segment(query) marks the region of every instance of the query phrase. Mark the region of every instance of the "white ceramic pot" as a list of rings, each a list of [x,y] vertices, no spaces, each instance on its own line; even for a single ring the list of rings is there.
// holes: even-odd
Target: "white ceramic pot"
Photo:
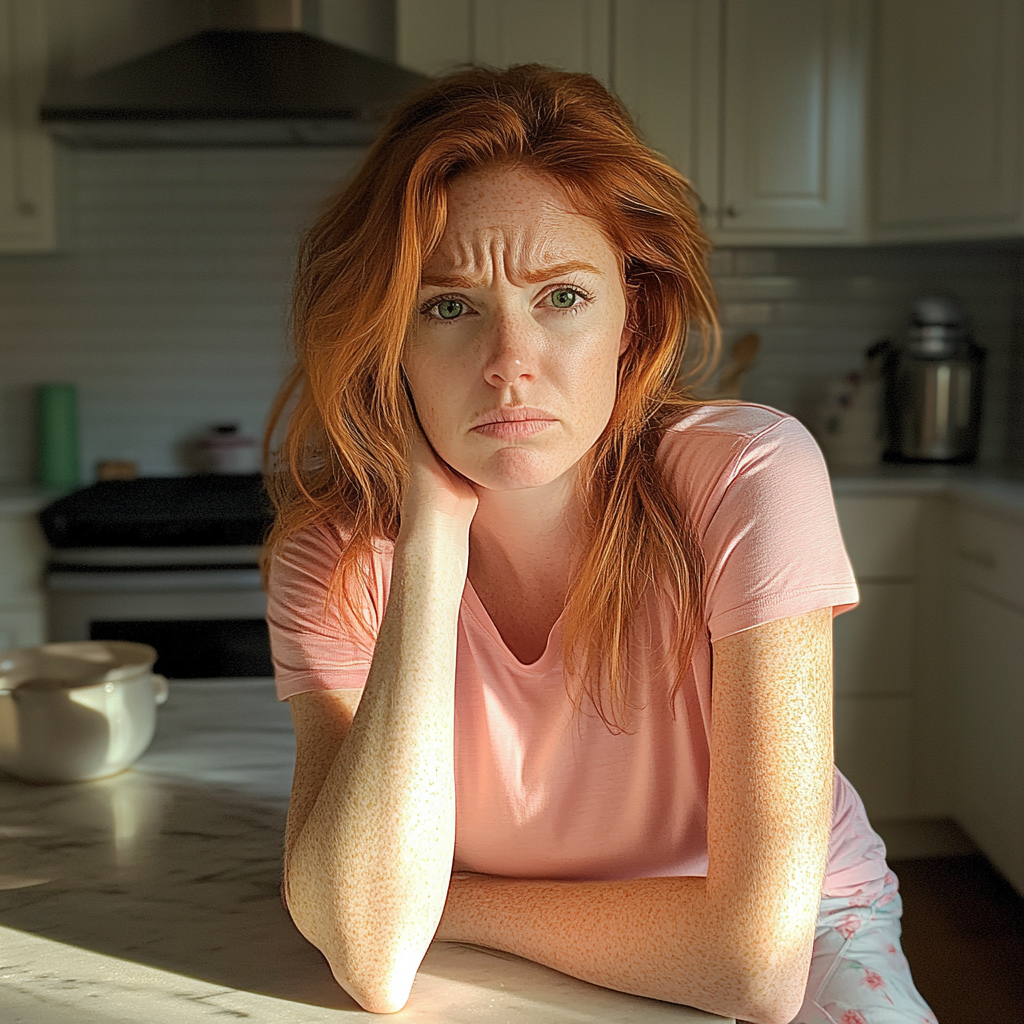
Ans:
[[[60,643],[0,652],[0,769],[23,780],[38,783],[66,783],[101,778],[118,773],[136,761],[150,744],[155,730],[157,706],[168,698],[166,679],[151,672],[158,653],[148,645],[116,641],[93,641],[76,643]]]

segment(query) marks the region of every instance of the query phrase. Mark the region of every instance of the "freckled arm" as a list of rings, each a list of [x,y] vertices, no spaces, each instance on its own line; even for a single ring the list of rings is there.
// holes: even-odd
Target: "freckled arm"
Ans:
[[[693,1006],[760,1024],[785,1024],[799,1009],[806,984],[830,833],[833,759],[831,705],[831,609],[777,621],[719,640],[714,646],[712,748],[708,813],[708,878],[659,878],[587,883],[510,879],[458,873],[453,879],[438,936],[503,949],[604,987]]]
[[[324,953],[339,984],[368,1011],[391,1012],[402,1008],[444,908],[453,857],[455,820],[453,744],[455,651],[458,609],[465,581],[468,545],[463,526],[462,537],[453,539],[450,528],[419,529],[396,545],[391,590],[368,679],[353,717],[356,700],[331,694],[301,694],[292,699],[299,757],[286,837],[285,892],[288,908],[299,930]]]

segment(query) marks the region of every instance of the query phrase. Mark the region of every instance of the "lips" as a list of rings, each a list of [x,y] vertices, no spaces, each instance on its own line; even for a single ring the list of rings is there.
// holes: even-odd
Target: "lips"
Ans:
[[[473,433],[494,438],[505,439],[527,437],[542,432],[557,422],[557,418],[545,410],[523,406],[508,406],[487,412],[480,416],[470,429]]]

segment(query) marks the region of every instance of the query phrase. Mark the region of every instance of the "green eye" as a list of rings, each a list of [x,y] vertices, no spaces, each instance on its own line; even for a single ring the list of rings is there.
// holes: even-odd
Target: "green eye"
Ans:
[[[465,307],[461,301],[454,299],[446,299],[441,301],[434,307],[438,316],[442,319],[447,320],[453,320],[459,317],[464,311]]]
[[[554,307],[563,309],[572,307],[576,302],[579,296],[576,292],[570,289],[557,289],[551,295],[551,302]]]

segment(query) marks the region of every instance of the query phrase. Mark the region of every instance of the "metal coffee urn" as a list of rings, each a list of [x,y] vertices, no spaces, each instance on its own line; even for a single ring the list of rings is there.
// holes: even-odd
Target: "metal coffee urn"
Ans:
[[[975,344],[970,332],[970,317],[956,300],[944,295],[926,295],[915,302],[909,327],[902,345],[893,350],[888,369],[888,398],[889,446],[886,458],[898,461],[960,463],[972,461],[977,455],[980,427],[985,351]]]

